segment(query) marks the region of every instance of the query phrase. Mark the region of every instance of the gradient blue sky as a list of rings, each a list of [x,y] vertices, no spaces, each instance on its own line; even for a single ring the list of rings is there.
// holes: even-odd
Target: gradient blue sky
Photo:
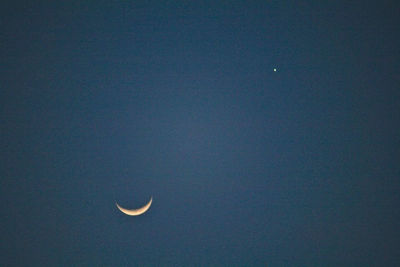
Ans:
[[[204,1],[30,1],[25,3],[8,1],[1,4],[0,83],[1,266],[207,266],[394,266],[400,262],[399,199],[400,177],[400,75],[399,4],[393,1]],[[115,201],[131,209],[145,204],[153,195],[153,205],[144,216],[129,217],[116,210]]]

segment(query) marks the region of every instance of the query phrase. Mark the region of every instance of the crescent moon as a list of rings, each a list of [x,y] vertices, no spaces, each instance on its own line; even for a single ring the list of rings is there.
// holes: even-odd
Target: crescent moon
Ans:
[[[118,203],[116,203],[117,208],[122,212],[127,215],[132,216],[137,216],[142,214],[146,212],[150,207],[152,203],[152,196],[147,204],[140,208],[136,209],[131,209],[133,210],[126,209],[118,205]]]

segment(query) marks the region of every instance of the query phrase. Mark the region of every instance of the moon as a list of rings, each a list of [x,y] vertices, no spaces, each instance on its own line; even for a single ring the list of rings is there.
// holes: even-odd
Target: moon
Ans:
[[[136,209],[131,209],[133,210],[126,209],[118,205],[118,203],[116,203],[117,208],[123,213],[130,216],[137,216],[142,214],[146,212],[150,207],[152,203],[152,196],[147,204],[140,208]]]

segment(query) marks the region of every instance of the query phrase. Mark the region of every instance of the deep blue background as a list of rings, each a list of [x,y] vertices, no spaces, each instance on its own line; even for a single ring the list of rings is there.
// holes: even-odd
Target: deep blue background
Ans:
[[[356,1],[221,1],[100,1],[32,2],[21,4],[3,3],[1,7],[0,127],[1,223],[1,265],[50,266],[188,265],[333,266],[394,266],[400,262],[399,200],[400,178],[400,75],[399,5],[394,1]],[[116,210],[115,201],[128,208],[139,207],[147,202],[151,195],[154,200],[150,210],[143,216],[129,217]]]

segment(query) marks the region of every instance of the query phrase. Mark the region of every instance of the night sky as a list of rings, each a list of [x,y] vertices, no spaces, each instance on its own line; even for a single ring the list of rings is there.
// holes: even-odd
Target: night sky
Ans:
[[[349,266],[397,266],[400,261],[400,48],[400,5],[395,1],[67,1],[32,1],[20,3],[2,1],[0,11],[0,120],[1,266]],[[125,215],[116,208],[115,202],[126,208],[139,208],[153,196],[152,207],[144,215],[133,217]]]

